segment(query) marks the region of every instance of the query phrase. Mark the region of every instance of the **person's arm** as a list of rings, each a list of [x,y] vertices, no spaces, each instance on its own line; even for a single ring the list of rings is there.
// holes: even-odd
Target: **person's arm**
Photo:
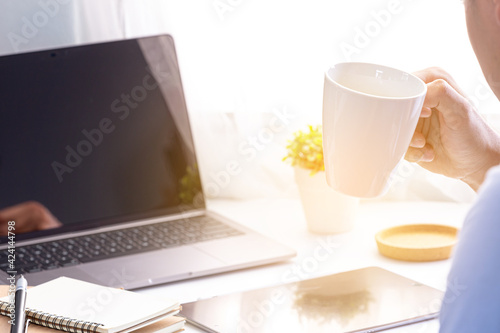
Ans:
[[[493,166],[500,164],[500,137],[484,120],[477,112],[458,87],[450,75],[438,68],[431,68],[416,73],[427,85],[428,89],[420,119],[405,158],[411,162],[416,162],[423,167],[435,173],[462,180],[476,191],[484,180],[487,171]]]
[[[499,281],[500,269],[500,261],[498,257],[500,253],[500,206],[497,201],[500,196],[500,167],[494,167],[489,171],[486,179],[478,193],[478,197],[474,205],[469,212],[459,234],[459,241],[454,251],[452,267],[449,275],[447,288],[443,301],[440,313],[440,333],[465,333],[476,332],[487,333],[500,332],[500,316],[499,312],[500,298],[500,285]]]
[[[500,137],[486,123],[468,101],[451,77],[441,69],[431,68],[415,74],[428,84],[428,90],[419,122],[406,156],[407,160],[417,162],[428,170],[462,180],[476,190],[480,187],[476,202],[465,219],[454,254],[452,268],[448,277],[448,283],[440,314],[440,333],[500,332],[500,317],[497,312],[500,301],[500,285],[497,280],[500,273],[500,261],[496,260],[500,251],[500,206],[497,201],[500,194],[500,167],[492,167],[500,163]]]

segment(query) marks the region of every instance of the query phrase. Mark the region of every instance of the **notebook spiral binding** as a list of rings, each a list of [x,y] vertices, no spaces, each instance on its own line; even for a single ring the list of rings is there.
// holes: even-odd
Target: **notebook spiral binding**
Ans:
[[[57,316],[32,309],[26,307],[26,316],[32,323],[54,329],[74,333],[97,333],[99,326],[105,326],[103,324],[87,321],[77,320],[61,316]],[[0,302],[0,315],[9,316],[10,312],[10,303]]]

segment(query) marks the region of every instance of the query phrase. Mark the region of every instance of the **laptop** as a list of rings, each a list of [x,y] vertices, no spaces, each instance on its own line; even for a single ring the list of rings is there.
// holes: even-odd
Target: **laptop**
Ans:
[[[201,180],[173,39],[168,35],[148,37],[11,55],[0,57],[0,275],[1,283],[8,283],[10,276],[23,273],[33,286],[61,276],[66,276],[104,285],[134,289],[179,280],[282,261],[295,256],[294,251],[243,226],[206,209]]]

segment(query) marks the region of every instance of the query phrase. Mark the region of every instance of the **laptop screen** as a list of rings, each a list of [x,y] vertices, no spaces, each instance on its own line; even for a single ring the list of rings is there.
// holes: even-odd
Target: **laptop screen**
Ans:
[[[6,236],[8,221],[16,221],[15,237],[29,238],[181,212],[195,208],[205,208],[190,126],[173,41],[169,35],[151,37],[6,56],[0,58],[0,217],[1,235]],[[1,244],[8,240],[2,236]]]

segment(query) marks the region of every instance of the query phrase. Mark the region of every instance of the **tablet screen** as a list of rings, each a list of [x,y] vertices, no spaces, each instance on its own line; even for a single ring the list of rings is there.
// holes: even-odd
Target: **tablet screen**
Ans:
[[[307,280],[306,280],[263,289],[216,297],[191,303],[183,304],[182,314],[193,324],[210,332],[316,332],[373,332],[429,319],[436,318],[440,308],[443,292],[377,267],[370,267]]]

